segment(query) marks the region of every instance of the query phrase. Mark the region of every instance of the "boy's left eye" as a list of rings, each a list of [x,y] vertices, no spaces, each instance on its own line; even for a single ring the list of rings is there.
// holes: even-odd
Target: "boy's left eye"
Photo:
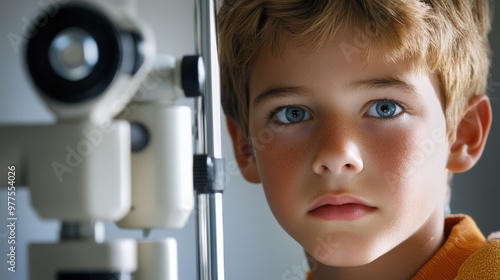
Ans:
[[[369,116],[380,118],[388,118],[396,116],[400,114],[403,110],[403,109],[399,104],[395,102],[390,100],[384,99],[385,100],[380,100],[373,103],[369,108],[366,114]]]

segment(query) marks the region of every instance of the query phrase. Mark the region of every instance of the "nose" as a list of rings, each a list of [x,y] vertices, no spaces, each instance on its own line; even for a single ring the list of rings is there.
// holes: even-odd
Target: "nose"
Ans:
[[[315,173],[319,175],[335,174],[338,175],[353,175],[362,171],[363,169],[363,162],[358,144],[357,144],[353,133],[349,133],[343,129],[337,129],[330,127],[318,133],[315,142],[316,148],[312,163],[312,168]]]

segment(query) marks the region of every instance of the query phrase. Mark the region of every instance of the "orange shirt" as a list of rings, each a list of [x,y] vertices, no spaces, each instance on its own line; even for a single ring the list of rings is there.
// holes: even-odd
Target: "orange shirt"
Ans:
[[[445,235],[447,238],[445,243],[438,251],[417,273],[412,279],[414,280],[435,279],[455,279],[461,266],[471,254],[482,246],[486,244],[486,239],[478,228],[474,221],[469,216],[461,215],[455,215],[445,218]]]
[[[415,275],[411,280],[444,279],[455,279],[462,265],[473,253],[481,247],[486,244],[486,240],[484,236],[478,228],[474,221],[469,216],[463,215],[452,215],[445,218],[445,232],[446,242],[438,251]],[[496,266],[500,263],[500,242],[496,241],[495,245],[489,246],[489,250],[482,250],[486,252],[486,256],[493,265],[488,266],[488,269],[493,268],[495,275],[500,275],[500,266]],[[477,261],[468,266],[467,269],[477,269]],[[306,280],[312,280],[312,276],[309,272]],[[484,261],[484,253],[480,256]]]

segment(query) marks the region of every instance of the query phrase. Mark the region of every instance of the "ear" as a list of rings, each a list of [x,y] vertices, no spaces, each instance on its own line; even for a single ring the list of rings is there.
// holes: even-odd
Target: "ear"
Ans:
[[[473,98],[465,111],[465,113],[456,130],[455,139],[450,148],[450,153],[447,166],[448,170],[458,173],[467,171],[473,167],[479,159],[485,146],[492,120],[492,111],[489,99],[486,95],[482,95]]]
[[[241,171],[244,178],[248,181],[252,183],[259,183],[261,182],[251,145],[249,144],[246,136],[239,124],[237,124],[231,117],[226,117],[226,121],[229,133],[232,140],[234,153],[239,167]]]

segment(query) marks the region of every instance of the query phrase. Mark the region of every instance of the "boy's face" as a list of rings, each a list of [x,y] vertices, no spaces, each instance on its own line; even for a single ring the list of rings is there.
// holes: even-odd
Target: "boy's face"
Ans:
[[[447,187],[447,161],[450,149],[446,137],[446,124],[441,102],[438,81],[435,75],[415,71],[409,61],[389,63],[378,57],[371,59],[369,64],[364,63],[356,53],[346,49],[342,41],[332,41],[318,51],[307,54],[289,45],[280,55],[265,50],[254,63],[249,81],[249,130],[253,148],[255,175],[262,182],[269,205],[278,221],[287,232],[303,246],[307,253],[322,263],[333,266],[355,266],[368,263],[406,242],[429,242],[441,238]]]

